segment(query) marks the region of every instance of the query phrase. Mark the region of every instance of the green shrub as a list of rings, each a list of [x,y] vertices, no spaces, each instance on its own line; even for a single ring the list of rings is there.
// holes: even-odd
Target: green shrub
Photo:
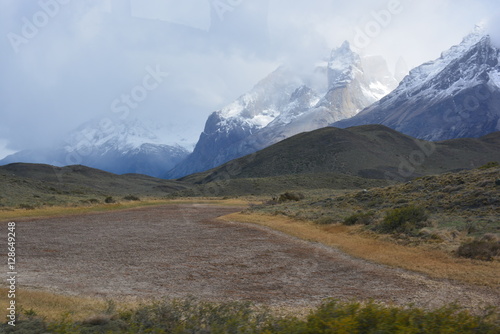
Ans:
[[[105,199],[105,203],[112,204],[110,203],[114,203],[116,202],[113,198],[112,196],[107,196]]]
[[[380,224],[378,228],[381,232],[388,233],[392,233],[396,232],[403,233],[410,233],[417,229],[425,227],[427,225],[424,223],[428,218],[428,217],[424,209],[420,207],[411,206],[407,206],[402,208],[394,209],[388,212],[382,223]]]
[[[489,261],[493,260],[494,257],[500,256],[500,242],[495,240],[474,240],[474,241],[462,244],[457,251],[458,256],[468,258]]]
[[[373,302],[364,303],[350,302],[340,302],[336,300],[327,300],[315,309],[304,320],[291,316],[278,316],[267,308],[254,306],[247,302],[235,302],[217,303],[201,302],[194,299],[181,300],[160,301],[131,310],[98,315],[79,322],[72,321],[68,315],[64,315],[60,320],[52,322],[34,317],[20,320],[15,327],[9,326],[4,322],[0,324],[1,333],[101,333],[229,333],[306,334],[341,333],[462,333],[475,333],[488,334],[499,333],[500,328],[493,310],[483,316],[475,316],[454,306],[448,306],[429,311],[414,307],[383,306]]]
[[[281,203],[291,201],[299,201],[305,198],[305,197],[302,193],[286,192],[279,196],[278,201],[279,202]]]
[[[366,213],[360,213],[354,214],[344,219],[343,225],[354,225],[358,224],[369,225],[373,223],[374,213],[372,212],[368,212]]]
[[[125,200],[132,201],[140,201],[140,198],[136,196],[132,195],[129,195],[122,198]]]
[[[308,317],[305,331],[292,331],[288,333],[313,333],[317,334],[328,333],[424,333],[428,334],[435,333],[496,333],[499,328],[495,325],[486,323],[483,319],[471,315],[465,311],[461,311],[458,307],[450,306],[431,311],[427,311],[413,307],[405,308],[390,306],[382,306],[373,302],[363,305],[356,303],[342,303],[334,300],[326,302],[322,305]]]

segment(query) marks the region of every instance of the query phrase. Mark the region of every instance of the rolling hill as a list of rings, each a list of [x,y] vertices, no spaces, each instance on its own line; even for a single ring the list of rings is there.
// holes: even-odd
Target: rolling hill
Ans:
[[[179,181],[201,184],[232,179],[277,177],[287,175],[305,175],[329,173],[335,173],[347,176],[381,180],[404,181],[423,175],[436,174],[444,172],[479,167],[490,161],[500,161],[500,131],[477,139],[457,139],[433,143],[413,138],[381,125],[367,125],[347,129],[325,128],[297,135],[258,152],[232,161],[214,169],[182,178]]]
[[[159,179],[144,175],[134,174],[118,175],[92,168],[79,165],[63,167],[56,167],[48,165],[19,163],[0,166],[0,207],[12,207],[19,206],[27,208],[46,205],[62,205],[70,203],[94,203],[103,202],[107,196],[123,197],[132,195],[138,197],[146,196],[151,197],[162,197],[170,193],[189,187],[179,182]]]

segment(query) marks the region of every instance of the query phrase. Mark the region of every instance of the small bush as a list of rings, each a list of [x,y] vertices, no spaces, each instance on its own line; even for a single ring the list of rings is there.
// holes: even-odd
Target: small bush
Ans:
[[[424,223],[428,218],[428,217],[424,209],[420,207],[409,206],[401,208],[395,209],[388,212],[382,223],[379,226],[379,228],[382,232],[387,233],[399,232],[400,233],[410,233],[416,229],[425,227],[427,225]]]
[[[109,196],[105,198],[105,203],[112,204],[110,203],[114,203],[116,202],[113,198],[112,196]]]
[[[90,199],[87,201],[91,204],[98,204],[99,202],[99,200],[94,198]]]
[[[82,324],[88,326],[104,326],[110,323],[111,322],[111,318],[109,315],[99,314],[101,315],[96,315],[89,318],[83,321]]]
[[[369,212],[367,213],[362,213],[354,214],[344,219],[343,225],[354,225],[358,224],[369,225],[373,222],[374,214],[373,212]]]
[[[132,201],[140,201],[140,198],[136,196],[132,195],[127,195],[129,196],[125,196],[123,199],[125,200]]]
[[[19,207],[21,209],[29,210],[33,210],[37,208],[36,207],[32,205],[23,203],[24,204],[20,204]]]
[[[305,197],[302,193],[286,192],[279,196],[278,201],[279,202],[281,203],[291,201],[299,201],[305,198]]]
[[[500,256],[500,242],[493,240],[475,240],[468,243],[463,244],[458,248],[457,252],[458,256],[468,258],[489,261],[493,260],[494,257]]]

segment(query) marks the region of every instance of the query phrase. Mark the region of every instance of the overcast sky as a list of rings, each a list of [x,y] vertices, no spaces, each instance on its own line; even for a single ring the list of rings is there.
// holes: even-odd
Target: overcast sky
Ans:
[[[111,0],[0,0],[0,158],[13,151],[47,145],[88,120],[124,113],[127,108],[131,115],[152,120],[166,125],[170,134],[183,143],[196,142],[209,114],[234,100],[282,63],[287,62],[300,66],[328,56],[331,49],[348,40],[359,53],[385,56],[392,68],[401,57],[411,68],[438,57],[441,52],[456,44],[480,22],[489,20],[489,31],[500,44],[499,0],[296,0]],[[122,94],[136,93],[137,100],[122,100]]]

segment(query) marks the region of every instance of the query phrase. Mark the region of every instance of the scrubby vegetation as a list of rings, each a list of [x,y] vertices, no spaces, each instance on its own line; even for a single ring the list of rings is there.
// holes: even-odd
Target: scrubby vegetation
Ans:
[[[35,164],[12,164],[5,166],[0,166],[0,210],[5,211],[9,210],[22,209],[30,210],[58,206],[86,206],[104,202],[107,196],[111,196],[116,199],[121,199],[129,196],[140,197],[144,200],[164,198],[174,192],[191,187],[191,185],[179,182],[152,178],[147,176],[131,174],[125,175],[117,175],[82,166],[70,166],[62,168]],[[124,199],[130,201],[136,199]]]
[[[424,227],[427,225],[424,223],[428,218],[428,217],[424,209],[420,207],[410,206],[394,209],[389,211],[384,219],[377,227],[378,230],[385,233],[391,233],[395,232],[404,233],[411,233],[416,230]]]
[[[343,224],[348,226],[353,225],[360,224],[365,225],[369,225],[373,223],[374,216],[374,212],[368,212],[366,213],[357,213],[350,216],[344,219]]]
[[[500,256],[500,241],[494,240],[483,240],[475,240],[463,244],[458,248],[457,253],[459,256],[469,258],[490,261],[495,257]]]
[[[104,201],[105,203],[109,204],[116,203],[116,202],[113,198],[112,196],[107,196]]]
[[[140,198],[134,195],[129,195],[122,198],[125,200],[130,201],[140,201]]]
[[[286,192],[278,196],[277,202],[278,201],[280,203],[292,201],[299,201],[305,198],[304,194],[300,193],[292,192]]]
[[[250,212],[277,215],[282,215],[296,219],[314,222],[319,225],[343,224],[349,226],[356,225],[356,231],[384,234],[384,238],[403,245],[418,245],[427,244],[434,249],[438,248],[461,257],[483,260],[494,260],[499,257],[495,243],[479,241],[470,243],[472,239],[481,239],[483,235],[493,234],[498,236],[500,229],[500,188],[497,181],[500,177],[500,169],[495,162],[477,169],[439,175],[419,177],[409,182],[383,187],[352,191],[332,190],[304,191],[305,199],[297,202],[292,201],[282,202],[267,202],[262,205],[251,208]]]
[[[5,333],[83,333],[87,334],[100,333],[226,333],[278,333],[295,334],[348,333],[462,333],[498,333],[500,329],[498,314],[491,310],[481,316],[473,315],[455,306],[449,306],[431,311],[413,307],[404,307],[386,306],[371,302],[362,304],[357,302],[342,302],[335,300],[328,300],[305,316],[300,318],[292,315],[279,316],[273,311],[244,302],[212,303],[189,299],[183,300],[163,301],[148,305],[144,305],[132,310],[117,310],[113,304],[100,314],[81,321],[71,321],[69,314],[56,321],[48,321],[36,316],[34,311],[26,312],[16,326],[0,325],[0,329]]]
[[[479,168],[479,169],[483,169],[496,168],[500,167],[500,163],[495,161],[491,161],[493,162],[488,162],[488,163],[480,167]]]

